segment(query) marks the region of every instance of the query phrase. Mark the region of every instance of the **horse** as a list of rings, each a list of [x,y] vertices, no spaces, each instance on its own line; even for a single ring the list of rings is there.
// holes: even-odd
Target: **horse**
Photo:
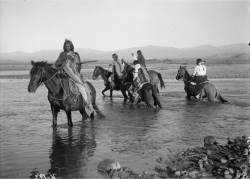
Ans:
[[[138,92],[140,96],[142,101],[144,101],[149,108],[153,107],[152,106],[150,103],[150,101],[153,97],[155,107],[159,106],[159,108],[162,108],[160,101],[159,102],[157,87],[153,84],[149,83],[145,82],[147,83],[143,83],[141,87]],[[123,81],[123,83],[127,84],[127,88],[134,84],[133,79],[133,73],[134,69],[130,66],[129,65],[125,66],[122,77]],[[133,103],[134,102],[132,96],[132,95],[129,90],[128,90],[130,98],[131,103]]]
[[[157,89],[158,94],[159,93],[159,89],[158,87],[160,82],[160,86],[162,90],[163,86],[165,89],[165,85],[161,74],[153,70],[147,70],[148,75],[149,75],[151,85],[152,84],[154,84]],[[124,61],[122,62],[125,64],[125,68],[133,69],[133,67],[132,67],[127,63]]]
[[[57,114],[60,110],[64,110],[66,113],[68,122],[68,126],[73,126],[71,115],[71,111],[79,111],[83,117],[87,115],[83,106],[83,100],[81,95],[71,92],[69,86],[69,81],[68,83],[69,77],[64,74],[60,74],[61,69],[56,69],[52,67],[53,66],[45,61],[37,62],[31,61],[32,68],[30,71],[30,81],[28,87],[28,92],[35,93],[38,87],[43,83],[48,90],[48,95],[47,97],[50,104],[53,117],[52,123],[55,128],[57,125]],[[94,87],[91,83],[87,81],[87,85],[88,85],[92,95],[91,102],[95,110],[98,112],[98,108],[95,103],[96,99],[96,91]],[[95,117],[91,114],[90,118],[92,119]]]
[[[224,103],[224,102],[228,102],[227,100],[223,99],[220,93],[216,88],[214,84],[210,83],[205,83],[203,88],[202,91],[205,95],[200,98],[202,99],[207,97],[209,102],[215,102],[219,100],[220,101]],[[192,81],[192,79],[187,70],[186,69],[186,65],[185,67],[181,66],[177,73],[176,80],[180,80],[182,78],[185,85],[184,88],[187,94],[186,98],[190,100],[192,95],[190,91],[189,86]]]
[[[117,75],[115,75],[115,78],[116,84],[114,89],[111,89],[110,82],[108,79],[113,73],[107,70],[106,70],[99,66],[95,66],[95,67],[92,77],[93,81],[94,79],[95,81],[100,74],[101,76],[104,81],[105,88],[102,92],[103,96],[105,96],[104,92],[108,90],[110,90],[110,97],[112,97],[113,91],[113,90],[120,91],[121,91],[124,97],[124,101],[127,101],[128,97],[126,93],[127,89],[126,85],[122,83],[121,84],[121,80],[117,79]]]

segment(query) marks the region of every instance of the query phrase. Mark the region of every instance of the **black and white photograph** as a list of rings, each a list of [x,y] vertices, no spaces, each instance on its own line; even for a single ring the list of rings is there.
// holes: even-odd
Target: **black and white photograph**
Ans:
[[[231,179],[246,179],[250,177],[250,0],[0,0],[0,178],[59,179],[63,178],[162,179],[169,178],[184,179],[224,178]]]

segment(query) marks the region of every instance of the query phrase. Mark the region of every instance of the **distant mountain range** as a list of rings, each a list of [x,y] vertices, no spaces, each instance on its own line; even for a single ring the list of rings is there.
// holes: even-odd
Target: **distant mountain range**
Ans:
[[[238,44],[234,44],[222,46],[215,46],[205,45],[196,47],[188,48],[176,48],[172,47],[152,46],[152,45],[141,47],[136,47],[114,51],[109,51],[107,52],[98,50],[90,49],[85,49],[81,48],[74,50],[79,53],[82,60],[92,59],[99,60],[112,60],[112,54],[117,53],[119,57],[125,60],[132,60],[131,52],[135,54],[137,50],[142,49],[143,54],[146,59],[169,59],[173,60],[176,59],[205,58],[212,59],[223,58],[227,56],[232,60],[232,56],[237,55],[241,55],[242,58],[246,58],[246,60],[250,60],[250,47],[245,43]],[[54,61],[58,58],[59,55],[62,50],[42,50],[32,53],[25,53],[20,51],[8,53],[0,53],[0,61],[4,61],[9,60],[17,61],[22,60],[22,61],[31,60],[31,59],[37,61],[41,60]]]

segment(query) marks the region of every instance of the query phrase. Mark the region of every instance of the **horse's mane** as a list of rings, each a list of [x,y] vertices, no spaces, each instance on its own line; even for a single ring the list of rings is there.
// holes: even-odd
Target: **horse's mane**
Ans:
[[[103,72],[104,70],[104,75],[109,78],[112,74],[113,73],[109,71],[100,66],[98,66]]]
[[[49,63],[46,61],[39,61],[35,63],[36,66],[45,67],[52,67],[53,64]]]
[[[187,71],[186,66],[180,66],[181,69],[182,67],[185,71],[185,73],[186,73],[190,76],[189,72]]]

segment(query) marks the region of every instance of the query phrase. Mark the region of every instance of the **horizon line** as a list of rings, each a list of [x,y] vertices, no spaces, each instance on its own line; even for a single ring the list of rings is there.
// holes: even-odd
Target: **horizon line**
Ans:
[[[138,47],[130,47],[117,50],[113,50],[107,51],[95,49],[89,48],[83,48],[81,47],[76,49],[88,49],[97,51],[101,51],[105,53],[117,51],[120,51],[133,48],[140,48],[152,46],[155,47],[161,47],[174,48],[179,49],[194,48],[204,46],[219,47],[231,45],[246,44],[248,45],[246,46],[249,46],[248,43],[241,42],[241,43],[228,44],[224,45],[214,46],[216,45],[210,45],[206,44],[197,46],[190,47],[176,48],[178,47],[166,46],[151,45],[147,45]],[[18,51],[4,52],[0,52],[0,54],[17,53],[15,52],[28,53],[34,53],[42,51],[48,51],[57,50],[61,50],[59,49],[44,49],[40,50],[31,52]]]

